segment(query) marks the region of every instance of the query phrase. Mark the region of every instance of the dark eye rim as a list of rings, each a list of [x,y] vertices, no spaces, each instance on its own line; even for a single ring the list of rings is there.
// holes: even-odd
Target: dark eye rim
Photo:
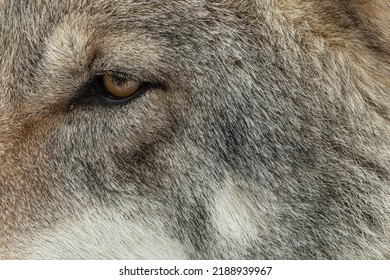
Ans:
[[[72,108],[75,106],[98,105],[103,106],[113,106],[124,105],[133,101],[144,94],[144,93],[153,88],[158,88],[163,89],[164,87],[160,84],[156,84],[148,82],[141,82],[141,86],[135,93],[128,97],[124,98],[117,98],[110,93],[106,88],[103,82],[103,75],[99,74],[94,77],[82,86],[78,91],[75,98],[71,99],[70,105]],[[120,76],[126,75],[122,73],[118,73],[119,77]]]

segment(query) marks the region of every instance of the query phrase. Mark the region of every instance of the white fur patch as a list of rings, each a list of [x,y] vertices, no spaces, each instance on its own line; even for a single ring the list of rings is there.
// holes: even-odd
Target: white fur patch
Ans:
[[[225,239],[240,245],[245,245],[252,240],[255,239],[258,232],[258,229],[255,223],[258,218],[257,216],[261,214],[258,209],[255,209],[249,198],[245,194],[235,187],[235,185],[230,179],[223,183],[225,183],[227,187],[215,194],[215,203],[214,214],[212,217],[213,224],[222,236]]]
[[[157,216],[147,221],[141,219],[138,221],[131,221],[116,213],[111,213],[107,216],[103,217],[96,215],[96,213],[89,213],[84,216],[82,220],[74,221],[70,221],[54,231],[45,232],[40,233],[33,242],[32,246],[26,246],[32,250],[26,254],[23,258],[34,259],[44,259],[48,258],[53,259],[185,259],[186,255],[180,243],[176,240],[169,237],[161,222]]]

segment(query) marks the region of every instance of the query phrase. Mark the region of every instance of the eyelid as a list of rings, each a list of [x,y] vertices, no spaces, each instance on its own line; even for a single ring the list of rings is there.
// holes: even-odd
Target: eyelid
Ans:
[[[110,70],[106,71],[102,71],[96,74],[99,76],[104,76],[102,75],[107,74],[111,77],[117,79],[130,79],[138,81],[139,79],[134,77],[129,74],[124,72],[120,72]]]

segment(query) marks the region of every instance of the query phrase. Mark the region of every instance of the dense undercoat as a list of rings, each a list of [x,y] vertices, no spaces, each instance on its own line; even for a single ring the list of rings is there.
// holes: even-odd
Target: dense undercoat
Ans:
[[[0,0],[0,258],[148,258],[152,259],[183,258],[352,259],[369,258],[390,259],[390,81],[390,48],[389,1],[251,0],[138,1],[126,0],[104,1],[22,1]],[[127,104],[115,106],[78,102],[86,83],[104,71],[124,72],[140,80],[160,85]]]

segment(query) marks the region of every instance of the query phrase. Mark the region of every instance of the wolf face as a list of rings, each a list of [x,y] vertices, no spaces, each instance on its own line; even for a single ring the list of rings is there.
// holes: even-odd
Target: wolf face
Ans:
[[[255,259],[329,259],[390,258],[390,79],[390,26],[386,20],[390,1],[241,0],[149,1],[118,0],[110,1],[22,1],[0,0],[0,258],[45,259]]]

